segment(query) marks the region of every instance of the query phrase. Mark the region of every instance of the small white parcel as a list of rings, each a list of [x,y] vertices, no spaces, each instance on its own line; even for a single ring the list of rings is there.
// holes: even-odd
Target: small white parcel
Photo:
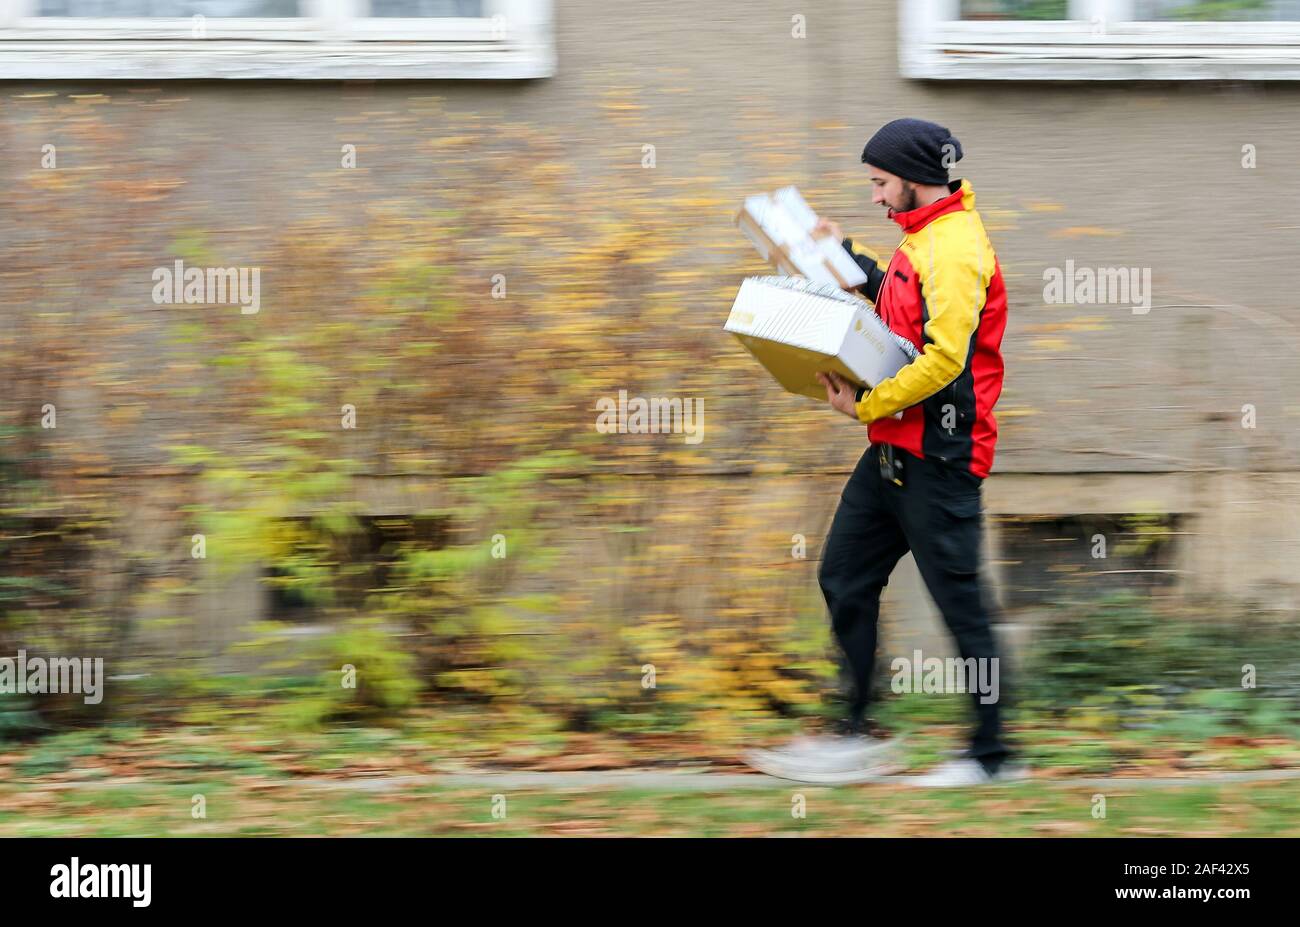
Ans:
[[[754,245],[762,257],[771,263],[781,274],[805,277],[815,282],[833,285],[847,290],[865,283],[867,276],[839,242],[829,234],[814,236],[812,232],[819,218],[794,186],[786,186],[772,193],[747,197],[736,219],[736,224]]]

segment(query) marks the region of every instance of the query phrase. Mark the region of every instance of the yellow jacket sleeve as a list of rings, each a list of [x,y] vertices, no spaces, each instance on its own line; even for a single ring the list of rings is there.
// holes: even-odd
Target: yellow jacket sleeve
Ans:
[[[929,311],[929,318],[924,327],[927,340],[922,353],[892,377],[881,381],[856,404],[857,418],[867,423],[893,415],[926,399],[955,380],[965,367],[972,336],[985,300],[992,268],[987,266],[979,235],[969,235],[970,229],[959,222],[946,222],[940,230],[932,223],[925,230],[930,233],[917,242],[922,267],[918,268],[922,296]]]

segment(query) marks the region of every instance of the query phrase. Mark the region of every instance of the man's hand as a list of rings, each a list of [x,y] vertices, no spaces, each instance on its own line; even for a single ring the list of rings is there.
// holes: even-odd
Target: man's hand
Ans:
[[[820,372],[816,374],[817,378],[826,388],[828,401],[833,408],[851,417],[856,421],[860,421],[857,414],[855,398],[857,387],[833,371],[824,373]]]
[[[815,238],[830,234],[838,242],[842,244],[844,237],[841,228],[837,222],[824,218],[820,218],[812,231],[812,236]]]

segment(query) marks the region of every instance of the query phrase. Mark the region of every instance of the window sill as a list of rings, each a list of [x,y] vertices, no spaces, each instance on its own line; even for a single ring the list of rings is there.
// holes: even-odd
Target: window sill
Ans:
[[[947,80],[1108,81],[1159,80],[1300,80],[1300,50],[1286,47],[1238,49],[1127,45],[1068,47],[1055,46],[985,47],[944,46],[921,50],[901,61],[901,73],[907,78]]]
[[[71,79],[412,79],[535,79],[555,75],[556,61],[553,48],[546,45],[431,40],[401,41],[328,39],[278,40],[245,39],[184,41],[174,40],[0,40],[0,79],[54,80]]]

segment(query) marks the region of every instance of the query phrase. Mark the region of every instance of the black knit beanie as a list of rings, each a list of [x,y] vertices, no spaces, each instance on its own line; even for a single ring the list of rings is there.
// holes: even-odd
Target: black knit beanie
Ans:
[[[866,144],[862,156],[862,162],[874,165],[915,183],[938,185],[949,183],[948,165],[944,162],[954,163],[963,157],[961,144],[947,129],[932,122],[910,118],[904,118],[889,122],[877,131]]]

